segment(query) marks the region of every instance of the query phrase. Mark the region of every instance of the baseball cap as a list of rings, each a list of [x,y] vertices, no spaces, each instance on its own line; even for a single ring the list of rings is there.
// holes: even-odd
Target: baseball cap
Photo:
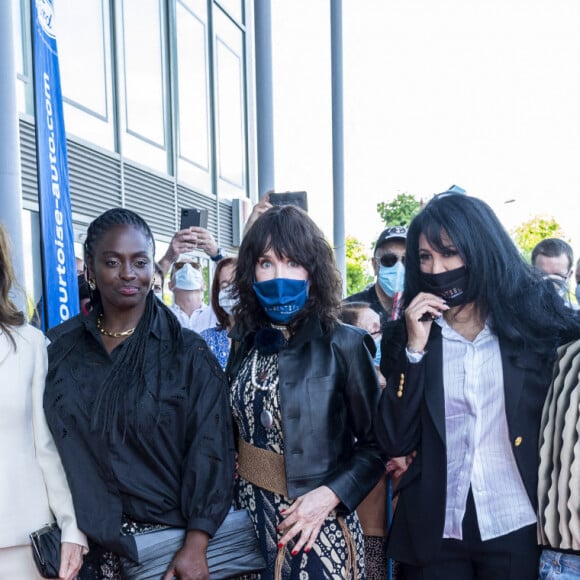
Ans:
[[[406,240],[407,234],[407,227],[403,226],[393,226],[385,229],[379,236],[375,245],[375,249],[379,247],[386,242],[392,239],[399,239]]]

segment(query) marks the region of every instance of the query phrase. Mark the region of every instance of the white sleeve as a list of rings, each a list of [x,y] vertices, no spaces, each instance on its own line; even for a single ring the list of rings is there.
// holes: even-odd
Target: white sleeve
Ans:
[[[69,542],[81,545],[87,548],[87,538],[77,527],[72,498],[62,463],[45,417],[43,406],[43,399],[48,362],[45,341],[43,335],[39,333],[34,333],[34,338],[37,342],[34,346],[34,370],[32,382],[32,417],[36,456],[44,477],[50,507],[62,531],[62,542]]]

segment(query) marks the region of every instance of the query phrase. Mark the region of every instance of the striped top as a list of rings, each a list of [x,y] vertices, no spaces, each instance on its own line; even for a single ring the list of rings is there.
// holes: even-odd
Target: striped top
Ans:
[[[558,359],[554,368],[554,377],[547,396],[543,411],[540,435],[540,459],[538,497],[539,543],[554,549],[580,551],[580,341],[576,341],[558,348]]]
[[[447,479],[446,510],[443,538],[463,539],[462,528],[468,492],[472,490],[480,534],[483,541],[496,538],[535,523],[536,516],[519,472],[510,441],[505,405],[502,361],[499,341],[487,324],[472,342],[457,333],[442,317],[436,322],[442,327],[443,349],[443,370],[447,461]]]

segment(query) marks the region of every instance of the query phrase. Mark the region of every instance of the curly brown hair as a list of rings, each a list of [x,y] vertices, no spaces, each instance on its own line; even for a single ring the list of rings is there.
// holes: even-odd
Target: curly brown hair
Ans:
[[[294,316],[288,325],[293,332],[310,317],[315,314],[320,320],[325,331],[330,331],[338,321],[341,308],[342,282],[340,274],[337,268],[333,251],[320,229],[307,213],[296,207],[288,205],[272,207],[259,218],[245,235],[240,248],[236,270],[235,283],[240,302],[234,310],[234,318],[250,332],[269,325],[270,321],[257,299],[253,286],[255,279],[255,268],[258,261],[268,250],[272,250],[277,256],[290,258],[306,269],[308,273],[309,287],[308,299],[303,309]]]

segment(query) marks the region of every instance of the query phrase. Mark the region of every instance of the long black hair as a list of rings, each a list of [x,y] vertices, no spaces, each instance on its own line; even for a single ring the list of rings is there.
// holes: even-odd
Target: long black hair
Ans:
[[[329,331],[338,322],[341,304],[342,281],[336,265],[333,251],[320,229],[307,213],[296,207],[289,205],[273,207],[260,216],[245,235],[240,247],[235,279],[235,286],[241,302],[234,308],[234,317],[237,323],[241,323],[247,330],[252,331],[269,325],[269,320],[258,301],[253,288],[256,264],[261,256],[270,249],[280,258],[285,257],[290,258],[307,270],[309,282],[309,293],[305,307],[293,317],[289,326],[291,331],[296,330],[308,318],[314,314],[318,316],[325,331]]]
[[[152,290],[147,295],[143,314],[133,334],[126,341],[125,346],[115,359],[109,373],[101,385],[96,399],[92,425],[104,435],[108,433],[114,436],[115,431],[113,427],[118,416],[122,417],[125,430],[127,426],[127,413],[130,402],[140,398],[144,392],[146,383],[144,372],[150,331],[157,315],[164,314],[168,324],[174,352],[178,352],[182,345],[182,331],[178,320],[162,302],[156,298]],[[105,234],[112,228],[122,225],[132,227],[143,233],[151,245],[151,260],[154,258],[155,244],[153,234],[147,223],[136,213],[125,208],[113,208],[98,216],[89,226],[84,244],[85,261],[91,270],[94,266],[95,247]],[[91,289],[91,301],[97,316],[102,313],[103,307],[98,289]]]
[[[419,238],[422,233],[431,246],[438,251],[443,251],[445,246],[441,236],[445,232],[456,248],[468,269],[468,281],[465,290],[466,302],[473,302],[482,318],[488,319],[494,332],[501,337],[538,347],[556,344],[580,337],[580,320],[556,293],[552,284],[543,280],[538,272],[525,262],[509,235],[489,205],[477,198],[457,193],[445,192],[432,198],[412,221],[409,228],[406,245],[406,273],[404,299],[405,306],[422,290],[419,255]]]

